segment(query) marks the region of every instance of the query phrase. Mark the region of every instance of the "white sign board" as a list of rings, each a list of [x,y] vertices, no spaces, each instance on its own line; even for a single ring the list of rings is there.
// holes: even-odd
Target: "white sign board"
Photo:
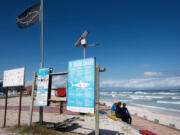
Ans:
[[[25,68],[23,67],[24,68],[20,68],[9,70],[5,70],[4,73],[3,83],[3,87],[9,87],[20,86],[24,86],[24,80],[25,72]]]

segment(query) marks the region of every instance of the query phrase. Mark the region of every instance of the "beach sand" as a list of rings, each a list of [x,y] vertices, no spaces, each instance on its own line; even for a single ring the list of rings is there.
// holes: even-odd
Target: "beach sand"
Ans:
[[[100,114],[99,119],[99,125],[101,134],[114,135],[118,133],[124,133],[124,135],[139,135],[138,129],[147,129],[156,133],[158,133],[158,135],[178,135],[180,134],[180,130],[178,130],[161,125],[162,124],[166,124],[167,122],[167,126],[170,123],[175,124],[175,128],[179,128],[179,124],[178,122],[180,119],[179,117],[169,116],[168,118],[167,116],[154,111],[154,112],[144,108],[140,108],[132,106],[128,106],[129,110],[132,114],[133,120],[132,126],[125,123],[121,121],[116,121],[111,119],[106,115]],[[79,118],[75,120],[68,124],[68,131],[71,132],[79,133],[84,134],[93,134],[93,133],[95,129],[95,117],[92,115],[56,115],[56,113],[52,113],[44,112],[44,121],[47,122],[56,123],[66,121],[64,120],[70,119],[74,117]],[[16,110],[12,110],[12,109],[7,111],[7,126],[10,126],[17,125],[18,117],[18,111]],[[22,110],[21,115],[21,124],[27,124],[29,119],[29,111],[25,110],[27,111]],[[15,97],[17,98],[9,98],[8,101],[8,106],[18,106],[19,100],[19,98]],[[22,100],[22,106],[29,106],[31,102],[31,98],[29,97],[23,97]],[[112,103],[110,102],[105,102],[107,106],[102,106],[100,107],[101,109],[107,111],[109,114],[110,110],[109,109]],[[0,125],[2,128],[4,115],[4,111],[2,108],[0,111]],[[37,111],[33,113],[33,122],[37,122],[39,119],[39,114]],[[155,122],[154,122],[148,121],[151,120],[148,116],[151,116],[152,120],[152,121],[156,118],[159,118],[159,123],[162,123],[160,124],[155,124]],[[4,103],[5,99],[0,99],[0,107],[4,106]],[[146,118],[147,120],[143,119],[145,114],[147,115]],[[53,104],[51,106],[55,106],[58,104]]]
[[[129,111],[131,114],[133,121],[132,120],[132,125],[138,129],[146,129],[158,134],[159,135],[180,135],[180,117],[169,115],[168,116],[165,112],[164,114],[154,110],[147,108],[143,107],[131,106],[127,106]],[[106,105],[110,107],[112,104],[112,102],[101,101],[106,103]]]
[[[95,130],[95,117],[92,115],[56,115],[56,113],[48,113],[46,112],[42,115],[44,115],[44,120],[45,122],[56,123],[65,121],[65,120],[73,118],[74,117],[79,119],[75,120],[68,124],[68,131],[82,134],[93,134]],[[125,123],[117,121],[115,121],[111,119],[105,115],[101,115],[100,113],[99,118],[99,124],[100,132],[101,134],[114,135],[118,133],[123,133],[126,135],[139,135],[139,131],[134,128],[133,128]],[[7,120],[6,125],[9,126],[17,125],[18,121],[18,110],[14,110],[13,111],[12,106],[18,106],[19,102],[19,98],[15,97],[17,98],[9,98],[8,101],[8,106],[11,106],[10,110],[7,110]],[[23,111],[22,109],[21,116],[21,124],[28,124],[29,116],[29,111]],[[29,106],[31,102],[31,98],[29,97],[23,97],[22,100],[22,106]],[[1,127],[3,125],[4,117],[4,109],[1,109],[0,112],[0,123]],[[39,118],[39,111],[38,113],[37,111],[33,113],[33,122],[38,122]],[[4,103],[5,99],[0,99],[0,106],[4,106]],[[56,106],[56,104],[54,104],[50,106]]]

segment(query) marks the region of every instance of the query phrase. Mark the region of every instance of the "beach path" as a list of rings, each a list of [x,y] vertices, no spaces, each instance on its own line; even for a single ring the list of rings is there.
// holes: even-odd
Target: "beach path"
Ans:
[[[180,135],[180,130],[178,130],[171,128],[168,127],[163,125],[157,124],[151,121],[145,120],[142,118],[136,116],[132,116],[133,121],[132,124],[134,126],[139,129],[145,129],[153,132],[159,135]]]

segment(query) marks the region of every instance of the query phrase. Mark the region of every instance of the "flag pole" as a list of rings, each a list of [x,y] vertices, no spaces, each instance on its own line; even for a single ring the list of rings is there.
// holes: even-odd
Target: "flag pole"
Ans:
[[[44,54],[43,50],[44,52],[43,41],[43,0],[41,0],[41,6],[40,11],[41,15],[40,13],[41,19],[41,63],[40,67],[43,68],[44,66]],[[40,106],[39,111],[39,120],[40,124],[43,124],[43,108],[44,107]]]
[[[44,55],[43,48],[44,50],[43,45],[43,0],[41,0],[41,12],[40,10],[41,14],[41,67],[44,67]]]

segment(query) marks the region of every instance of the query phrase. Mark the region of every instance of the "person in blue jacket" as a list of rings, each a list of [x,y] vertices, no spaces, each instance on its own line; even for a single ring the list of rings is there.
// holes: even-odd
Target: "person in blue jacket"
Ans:
[[[117,107],[118,102],[116,101],[115,100],[111,108],[111,114],[114,115],[115,115],[116,105]]]

